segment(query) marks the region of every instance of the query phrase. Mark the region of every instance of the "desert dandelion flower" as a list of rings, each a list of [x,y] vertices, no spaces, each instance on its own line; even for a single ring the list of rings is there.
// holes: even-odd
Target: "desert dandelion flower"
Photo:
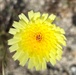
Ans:
[[[19,20],[20,18],[19,22],[14,21],[13,26],[15,28],[11,28],[9,32],[9,33],[13,35],[13,38],[9,40],[8,41],[8,45],[12,45],[9,47],[10,51],[11,52],[12,52],[16,51],[14,55],[13,56],[14,60],[19,60],[20,64],[20,65],[24,66],[28,61],[28,68],[31,69],[34,67],[36,68],[36,70],[46,69],[46,63],[49,62],[53,65],[56,64],[56,60],[60,60],[63,52],[62,51],[62,45],[65,46],[66,44],[65,40],[66,40],[65,36],[64,35],[65,33],[63,29],[59,27],[58,27],[54,24],[52,23],[54,20],[56,16],[52,14],[48,16],[48,15],[49,14],[45,13],[41,15],[40,12],[33,13],[35,12],[31,11],[29,12],[28,13],[28,19],[22,12],[19,16]]]

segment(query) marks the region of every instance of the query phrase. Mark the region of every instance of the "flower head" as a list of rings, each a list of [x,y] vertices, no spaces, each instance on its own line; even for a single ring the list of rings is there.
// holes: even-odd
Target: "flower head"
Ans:
[[[36,70],[46,69],[46,64],[47,62],[51,62],[52,65],[55,65],[56,64],[56,60],[60,60],[63,52],[62,51],[62,45],[65,46],[66,44],[65,40],[66,40],[65,36],[64,35],[65,33],[63,29],[59,27],[58,27],[54,24],[52,23],[54,20],[56,16],[52,14],[49,17],[47,13],[41,15],[40,12],[33,13],[35,12],[32,11],[28,12],[28,19],[23,13],[19,15],[19,20],[20,18],[19,22],[14,21],[13,26],[15,28],[11,28],[9,32],[10,33],[14,35],[12,39],[8,40],[8,44],[12,46],[8,49],[10,49],[10,52],[12,52],[16,51],[14,55],[13,56],[14,60],[19,60],[20,64],[20,65],[24,66],[28,61],[28,68],[31,69],[34,67],[36,68]]]

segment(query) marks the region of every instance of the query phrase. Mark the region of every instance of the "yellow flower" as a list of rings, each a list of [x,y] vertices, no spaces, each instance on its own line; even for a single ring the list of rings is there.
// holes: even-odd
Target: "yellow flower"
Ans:
[[[28,61],[28,68],[31,69],[34,67],[37,69],[35,70],[41,70],[46,69],[46,63],[49,62],[53,65],[57,64],[56,63],[56,60],[60,60],[63,52],[62,51],[62,45],[65,46],[66,44],[65,40],[66,40],[65,36],[64,35],[65,33],[63,29],[59,27],[58,27],[54,24],[52,23],[54,20],[56,16],[52,14],[49,17],[47,13],[45,13],[41,15],[40,12],[33,13],[35,12],[31,11],[29,12],[28,13],[28,19],[23,13],[19,15],[19,20],[20,18],[19,22],[14,21],[13,26],[15,28],[11,28],[9,32],[9,33],[14,35],[12,39],[8,40],[8,45],[11,45],[10,49],[9,47],[10,51],[11,52],[12,52],[16,51],[14,55],[13,56],[14,60],[19,60],[20,64],[20,65],[24,66]]]

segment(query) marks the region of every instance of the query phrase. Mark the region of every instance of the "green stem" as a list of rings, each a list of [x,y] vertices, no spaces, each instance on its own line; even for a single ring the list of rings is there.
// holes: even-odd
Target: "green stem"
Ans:
[[[2,75],[5,75],[4,63],[3,61],[2,64]]]

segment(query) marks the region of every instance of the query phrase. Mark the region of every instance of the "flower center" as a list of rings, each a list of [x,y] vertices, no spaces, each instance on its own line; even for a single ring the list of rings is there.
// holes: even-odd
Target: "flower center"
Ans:
[[[39,33],[36,37],[36,40],[40,42],[42,39],[41,33],[40,35]]]

